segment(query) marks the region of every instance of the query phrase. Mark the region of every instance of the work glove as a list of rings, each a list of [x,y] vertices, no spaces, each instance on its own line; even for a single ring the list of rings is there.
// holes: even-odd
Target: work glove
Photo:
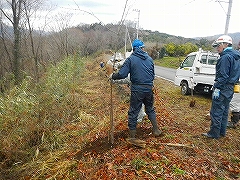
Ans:
[[[215,88],[212,95],[212,99],[218,99],[220,95],[220,90],[221,89]]]
[[[100,65],[101,69],[102,68],[105,66],[104,62],[101,62]]]

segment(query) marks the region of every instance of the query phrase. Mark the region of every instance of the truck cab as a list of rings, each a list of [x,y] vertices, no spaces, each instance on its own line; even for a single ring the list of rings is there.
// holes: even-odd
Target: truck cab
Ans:
[[[212,87],[214,83],[215,75],[215,66],[219,57],[219,54],[208,51],[204,51],[200,48],[199,51],[190,53],[187,56],[176,71],[175,77],[174,84],[181,87],[181,94],[186,95],[190,94],[191,90],[197,92],[202,93],[206,93],[210,94],[212,91]]]

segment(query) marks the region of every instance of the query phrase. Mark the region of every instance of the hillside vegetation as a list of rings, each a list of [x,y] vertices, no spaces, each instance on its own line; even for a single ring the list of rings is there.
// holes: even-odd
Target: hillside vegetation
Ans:
[[[156,65],[169,68],[177,69],[185,58],[186,57],[165,57],[161,59],[158,59],[154,60],[155,65]]]
[[[123,53],[126,50],[131,51],[131,43],[136,37],[136,30],[134,22],[129,22],[125,25],[119,23],[115,24],[108,24],[104,25],[100,23],[86,24],[81,24],[75,27],[69,26],[68,20],[60,16],[55,20],[57,24],[49,23],[45,26],[54,26],[46,28],[53,30],[50,32],[45,32],[45,29],[39,29],[38,31],[34,31],[32,25],[29,20],[30,16],[19,16],[17,20],[11,19],[17,15],[16,13],[18,9],[24,10],[23,14],[30,14],[25,10],[32,7],[30,1],[22,4],[20,3],[15,6],[13,1],[5,4],[11,8],[15,8],[12,13],[7,11],[8,8],[0,8],[9,23],[0,22],[2,29],[0,36],[0,66],[2,67],[0,70],[0,94],[12,88],[12,84],[21,84],[22,80],[27,76],[31,76],[37,83],[49,66],[56,64],[66,57],[73,56],[86,57],[91,56],[99,52],[110,51],[114,52],[118,51]],[[140,29],[138,37],[146,43],[146,50],[153,59],[158,59],[163,57],[166,55],[176,57],[185,55],[200,48],[207,49],[212,49],[211,42],[205,39],[198,40],[194,39],[181,37],[155,31]],[[126,27],[128,33],[128,37],[126,40]],[[28,22],[28,24],[22,23],[19,24],[20,20],[22,22]]]
[[[128,144],[124,139],[128,137],[127,114],[129,103],[129,88],[124,85],[113,85],[114,144],[110,144],[109,139],[110,117],[110,93],[111,87],[104,69],[100,68],[99,63],[108,60],[109,55],[103,54],[89,59],[82,59],[76,56],[65,60],[55,66],[50,67],[37,87],[32,84],[30,79],[26,79],[22,85],[11,90],[5,96],[1,97],[0,132],[1,139],[0,146],[0,179],[93,179],[159,179],[182,179],[223,180],[238,179],[240,175],[240,140],[239,136],[240,128],[227,130],[227,136],[218,140],[207,139],[200,134],[209,130],[210,121],[206,117],[211,104],[211,98],[200,95],[193,95],[196,102],[195,107],[189,107],[192,96],[181,96],[179,87],[175,87],[172,83],[159,78],[155,79],[155,105],[158,122],[164,134],[156,139],[151,133],[151,126],[149,121],[146,117],[142,123],[138,123],[137,137],[146,141],[146,148],[140,148]]]

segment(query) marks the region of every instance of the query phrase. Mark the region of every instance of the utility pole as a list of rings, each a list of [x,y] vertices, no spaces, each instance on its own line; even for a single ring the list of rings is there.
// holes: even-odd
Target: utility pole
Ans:
[[[226,20],[225,29],[224,34],[228,35],[226,34],[228,34],[228,30],[229,24],[231,13],[232,4],[232,0],[229,0],[228,10]]]
[[[125,22],[125,54],[124,55],[126,59],[126,53],[127,49],[126,51],[127,41],[127,24]]]
[[[136,37],[138,40],[138,34],[139,28],[139,24],[140,10],[138,9],[134,9],[132,10],[138,12],[137,26],[136,29],[137,27],[137,37]]]

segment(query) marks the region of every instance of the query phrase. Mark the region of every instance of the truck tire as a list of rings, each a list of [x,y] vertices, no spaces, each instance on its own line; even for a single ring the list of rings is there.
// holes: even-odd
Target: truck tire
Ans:
[[[190,89],[187,82],[182,82],[181,85],[181,94],[184,95],[189,95],[190,93]]]

